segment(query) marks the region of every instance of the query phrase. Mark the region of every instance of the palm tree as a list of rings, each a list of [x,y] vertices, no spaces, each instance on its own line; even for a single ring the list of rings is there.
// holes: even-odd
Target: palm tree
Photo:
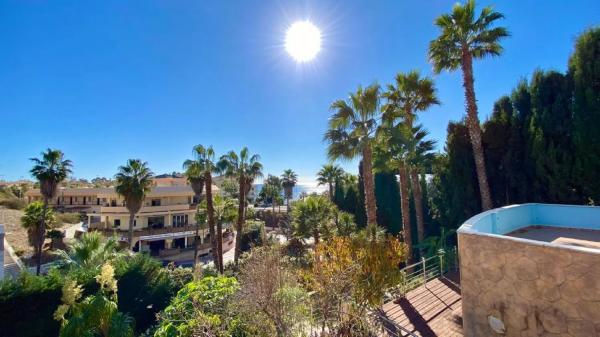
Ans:
[[[406,73],[397,73],[395,80],[395,84],[388,85],[387,91],[382,96],[387,99],[387,103],[382,108],[384,112],[383,117],[384,121],[392,122],[401,117],[411,128],[418,112],[425,111],[433,105],[439,105],[440,103],[437,97],[435,87],[432,79],[428,77],[421,77],[418,71],[413,71]]]
[[[329,129],[323,138],[329,143],[328,150],[328,157],[333,160],[340,158],[349,160],[362,155],[364,178],[365,204],[367,219],[367,224],[377,224],[376,213],[377,209],[374,188],[374,183],[372,165],[372,142],[378,123],[380,108],[380,87],[374,84],[364,89],[361,87],[346,100],[337,100],[330,106],[334,113],[329,122]]]
[[[29,243],[34,248],[35,256],[41,255],[42,252],[39,250],[42,246],[39,241],[40,239],[44,240],[45,236],[40,234],[41,227],[39,222],[43,221],[44,225],[43,229],[46,231],[51,230],[56,222],[56,220],[52,209],[48,209],[44,210],[44,206],[42,202],[31,202],[24,210],[24,214],[21,218],[21,226],[26,229]]]
[[[421,77],[418,71],[413,71],[406,73],[398,73],[395,79],[395,84],[388,85],[388,91],[383,94],[387,101],[383,108],[383,119],[385,124],[393,127],[388,130],[387,141],[401,142],[398,144],[391,144],[398,152],[395,157],[399,177],[403,231],[408,242],[413,239],[410,230],[409,197],[408,192],[409,181],[412,188],[413,196],[421,195],[417,169],[406,164],[406,157],[416,148],[409,145],[415,143],[411,137],[416,135],[413,131],[413,125],[418,113],[427,110],[433,105],[439,105],[433,80],[428,77]],[[415,200],[418,239],[420,243],[424,238],[424,224],[421,198]],[[412,242],[408,246],[412,251]],[[405,124],[399,127],[398,124]],[[392,126],[396,124],[396,129]]]
[[[116,237],[105,238],[100,232],[91,232],[83,235],[80,240],[77,240],[70,246],[68,251],[62,250],[58,250],[55,254],[59,256],[68,267],[82,270],[91,271],[95,274],[99,271],[100,267],[107,262],[124,255],[125,253],[119,244]]]
[[[66,160],[62,151],[58,150],[47,149],[46,151],[41,153],[41,158],[30,158],[34,165],[30,172],[39,182],[40,192],[43,197],[43,214],[45,215],[48,208],[49,200],[55,197],[58,186],[71,172],[72,164],[70,160]],[[37,232],[39,237],[36,241],[38,245],[37,249],[36,274],[40,274],[42,252],[46,228],[45,220],[47,216],[43,216],[40,220],[39,227]]]
[[[207,148],[201,145],[197,145],[193,148],[194,160],[186,160],[183,165],[194,192],[199,200],[202,187],[199,188],[199,193],[197,193],[198,187],[194,188],[192,180],[197,184],[201,182],[206,188],[206,202],[207,218],[213,254],[213,259],[215,266],[218,271],[222,272],[223,267],[220,263],[222,260],[222,231],[218,228],[215,234],[214,208],[213,206],[212,183],[212,174],[218,172],[215,162],[215,152],[211,145]],[[196,230],[196,236],[194,244],[194,269],[197,262],[198,248],[198,239],[199,223],[197,223]]]
[[[335,229],[333,221],[335,213],[335,207],[330,200],[322,196],[310,196],[302,200],[298,201],[294,204],[292,228],[294,236],[301,238],[313,237],[315,245],[319,243],[322,236],[329,237]]]
[[[298,177],[296,173],[291,169],[286,169],[281,176],[282,185],[284,189],[284,193],[286,201],[287,211],[288,213],[290,210],[290,206],[289,202],[293,197],[293,189],[297,183]]]
[[[236,204],[235,199],[231,198],[227,198],[217,194],[214,198],[214,221],[216,222],[218,235],[219,249],[219,271],[222,275],[224,271],[223,251],[222,244],[222,230],[223,224],[230,223],[234,221],[237,217],[236,210]]]
[[[239,185],[239,195],[238,214],[236,226],[236,243],[234,261],[237,264],[241,251],[241,236],[243,232],[243,228],[245,221],[245,210],[246,196],[253,182],[257,178],[262,177],[262,165],[259,161],[260,155],[250,155],[249,150],[245,147],[241,150],[239,155],[232,151],[221,157],[217,165],[221,171],[227,176],[237,178]]]
[[[425,167],[430,167],[434,156],[432,152],[435,146],[435,141],[431,140],[426,140],[428,133],[420,124],[411,129],[408,138],[408,160],[407,160],[414,202],[415,208],[415,214],[417,225],[418,242],[421,243],[425,238],[424,212],[423,205],[423,199],[419,175]]]
[[[129,159],[127,164],[118,168],[119,172],[115,175],[116,185],[115,189],[117,193],[123,197],[125,201],[125,205],[129,212],[129,218],[128,241],[130,248],[133,248],[133,232],[135,216],[141,208],[146,195],[151,189],[153,183],[152,179],[153,175],[152,171],[148,168],[147,163],[137,159]]]
[[[331,164],[324,164],[317,174],[317,179],[318,185],[328,185],[329,191],[328,189],[328,194],[331,201],[335,200],[334,199],[334,186],[335,182],[343,176],[344,170],[337,165]]]
[[[404,123],[392,124],[387,122],[379,127],[377,134],[377,140],[375,148],[375,166],[384,171],[391,171],[398,170],[399,178],[400,202],[402,217],[402,229],[403,239],[407,247],[407,256],[409,260],[412,259],[412,252],[413,240],[412,229],[410,221],[409,200],[409,175],[407,165],[409,150],[408,145],[410,141],[408,138],[407,125]]]
[[[468,0],[464,5],[455,4],[451,13],[442,15],[436,19],[435,24],[440,28],[441,32],[438,38],[430,42],[429,51],[429,58],[433,65],[436,73],[446,70],[453,71],[460,67],[462,71],[467,113],[467,123],[472,145],[483,209],[487,210],[493,208],[486,171],[481,136],[481,129],[479,120],[474,87],[473,59],[480,59],[490,56],[497,56],[501,54],[503,49],[499,42],[502,38],[509,36],[507,29],[503,27],[491,27],[495,22],[504,17],[501,13],[494,11],[492,7],[484,7],[477,17],[475,10],[475,0]]]

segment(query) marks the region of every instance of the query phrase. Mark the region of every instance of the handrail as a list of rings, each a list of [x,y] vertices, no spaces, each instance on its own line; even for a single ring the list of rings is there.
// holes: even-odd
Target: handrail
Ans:
[[[404,297],[407,292],[427,283],[429,281],[438,277],[443,277],[444,273],[449,270],[452,265],[456,271],[458,267],[458,256],[456,246],[451,251],[447,252],[441,248],[437,254],[426,258],[424,257],[418,262],[408,265],[401,269],[403,276],[402,281],[396,286],[388,290],[386,296],[386,300],[394,299],[398,297]]]

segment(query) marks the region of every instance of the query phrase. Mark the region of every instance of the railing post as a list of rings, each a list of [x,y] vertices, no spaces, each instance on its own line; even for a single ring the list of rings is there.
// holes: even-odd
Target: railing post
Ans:
[[[422,264],[423,276],[423,281],[425,285],[427,281],[426,272],[426,259],[423,257],[421,257]]]
[[[454,246],[454,268],[455,272],[458,271],[459,266],[458,253],[457,246]]]
[[[444,273],[444,257],[445,253],[444,249],[439,249],[438,252],[439,259],[440,271],[440,275],[441,277]]]

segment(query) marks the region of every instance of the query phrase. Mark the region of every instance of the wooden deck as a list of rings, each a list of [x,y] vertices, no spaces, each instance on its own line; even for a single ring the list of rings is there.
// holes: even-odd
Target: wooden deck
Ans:
[[[463,337],[460,289],[455,285],[459,283],[458,273],[446,274],[446,278],[433,279],[426,284],[407,293],[406,297],[384,304],[381,313],[384,317],[409,330],[415,335],[423,337]],[[397,336],[411,336],[397,330]]]

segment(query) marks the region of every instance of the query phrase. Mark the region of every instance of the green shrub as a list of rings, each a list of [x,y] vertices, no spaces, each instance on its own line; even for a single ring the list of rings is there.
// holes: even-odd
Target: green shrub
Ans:
[[[123,258],[119,259],[115,266],[118,289],[118,310],[132,317],[135,321],[135,329],[136,333],[141,333],[156,323],[156,314],[162,310],[168,305],[171,298],[179,290],[178,285],[169,278],[169,272],[162,266],[160,262],[145,254],[136,254],[131,257]]]
[[[59,332],[59,323],[53,319],[53,313],[61,302],[61,288],[63,284],[63,278],[57,273],[51,273],[47,276],[37,276],[26,273],[22,273],[19,278],[15,280],[11,279],[0,282],[0,316],[3,323],[0,332],[1,337],[8,337],[19,336],[23,337],[44,336],[57,336]]]

